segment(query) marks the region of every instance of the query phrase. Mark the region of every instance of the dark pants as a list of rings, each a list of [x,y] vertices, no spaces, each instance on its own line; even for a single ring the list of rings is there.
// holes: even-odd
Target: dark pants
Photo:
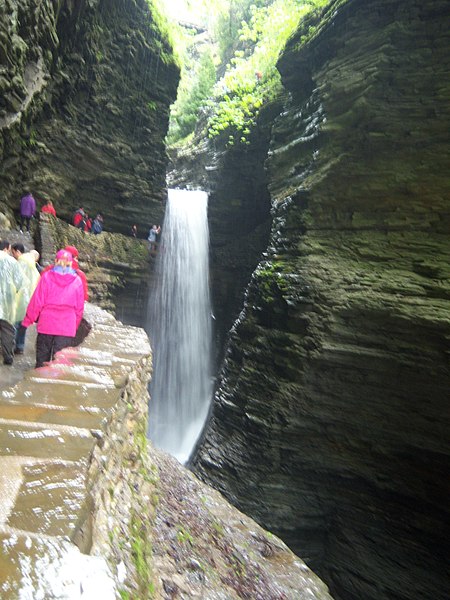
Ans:
[[[44,363],[53,360],[55,354],[62,349],[73,345],[74,337],[53,335],[48,334],[38,333],[36,343],[36,368],[42,367]]]
[[[6,364],[11,364],[13,360],[13,356],[15,333],[15,329],[13,325],[8,322],[4,320],[0,319],[0,328],[1,348],[3,357]]]
[[[23,352],[25,345],[26,328],[22,327],[21,326],[21,321],[15,323],[15,327],[16,331],[15,336],[15,349]]]
[[[31,218],[32,217],[28,216],[21,215],[20,220],[20,229],[23,230],[23,222],[25,221],[27,228],[28,233],[30,230],[30,222]]]

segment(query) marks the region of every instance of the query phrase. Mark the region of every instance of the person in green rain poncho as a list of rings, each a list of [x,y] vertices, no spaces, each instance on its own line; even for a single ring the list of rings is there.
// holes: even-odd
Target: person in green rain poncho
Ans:
[[[10,243],[5,240],[0,240],[0,335],[1,349],[5,366],[13,364],[13,357],[15,332],[14,323],[16,319],[16,315],[18,296],[20,290],[25,283],[25,279],[21,269],[18,263],[10,254]]]
[[[15,321],[15,345],[14,354],[23,354],[25,343],[26,328],[21,327],[21,321],[24,319],[29,302],[41,276],[36,267],[36,251],[25,252],[23,244],[19,243],[14,243],[11,248],[11,254],[17,261],[21,269],[24,276],[24,283],[21,288],[18,295],[17,301]]]

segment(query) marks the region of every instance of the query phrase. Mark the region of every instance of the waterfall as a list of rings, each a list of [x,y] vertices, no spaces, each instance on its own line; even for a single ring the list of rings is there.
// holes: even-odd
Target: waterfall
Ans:
[[[187,461],[201,432],[208,413],[212,393],[211,372],[211,312],[209,286],[209,237],[207,217],[207,194],[202,191],[173,190],[169,190],[168,199],[157,260],[155,288],[150,295],[148,315],[148,329],[153,351],[154,365],[152,381],[150,385],[149,436],[155,445],[170,453],[183,463]]]

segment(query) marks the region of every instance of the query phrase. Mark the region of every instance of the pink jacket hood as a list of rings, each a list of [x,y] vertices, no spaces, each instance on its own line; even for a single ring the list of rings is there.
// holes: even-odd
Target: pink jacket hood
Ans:
[[[42,275],[37,287],[32,296],[24,319],[22,324],[26,327],[37,321],[37,332],[42,333],[63,336],[74,337],[83,314],[84,304],[84,295],[82,282],[76,273],[60,273],[50,270]]]

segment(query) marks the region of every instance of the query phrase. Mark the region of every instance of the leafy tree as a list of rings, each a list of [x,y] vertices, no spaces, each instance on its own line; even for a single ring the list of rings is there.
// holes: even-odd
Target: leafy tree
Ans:
[[[213,137],[220,135],[227,137],[228,143],[248,143],[248,136],[264,103],[271,101],[282,89],[279,73],[276,69],[276,63],[288,38],[297,28],[301,19],[328,4],[330,0],[198,0],[188,3],[194,20],[201,24],[196,35],[179,26],[174,37],[182,65],[182,79],[177,100],[172,109],[171,127],[168,138],[169,143],[175,143],[194,131],[198,115],[205,112],[208,116],[208,136]],[[200,32],[201,27],[207,27],[212,39]]]
[[[183,93],[179,93],[179,99],[172,109],[171,118],[170,129],[168,137],[169,144],[186,137],[194,131],[200,109],[205,104],[211,93],[216,80],[216,72],[210,48],[206,48],[201,55],[196,68],[191,71],[188,83],[192,82],[192,85],[187,85],[183,91]]]
[[[275,97],[282,90],[279,74],[276,68],[276,62],[288,38],[297,28],[300,20],[313,9],[325,5],[328,0],[275,0],[249,6],[249,19],[242,21],[238,34],[240,46],[227,66],[225,73],[215,87],[208,132],[209,137],[226,134],[230,144],[238,142],[247,143],[249,134],[262,105]]]

